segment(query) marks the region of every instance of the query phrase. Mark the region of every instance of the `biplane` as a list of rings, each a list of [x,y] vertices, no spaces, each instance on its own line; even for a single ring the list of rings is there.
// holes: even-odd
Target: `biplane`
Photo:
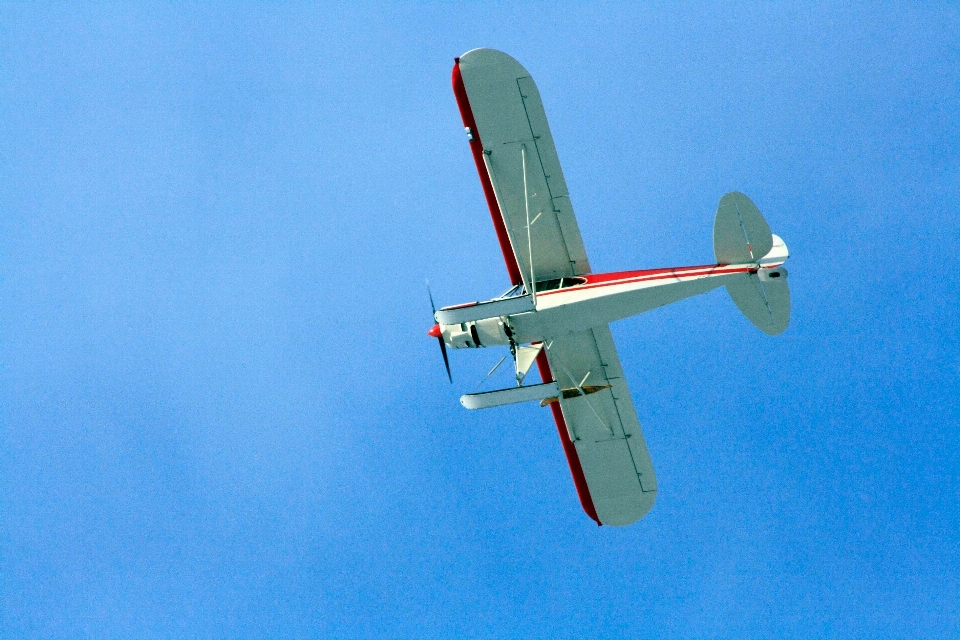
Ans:
[[[510,290],[491,300],[434,308],[435,324],[428,333],[439,341],[448,376],[452,380],[447,349],[508,347],[514,362],[516,387],[463,395],[460,403],[470,410],[534,401],[551,410],[583,509],[598,525],[630,525],[644,516],[654,504],[658,483],[608,324],[724,285],[741,312],[762,331],[773,336],[786,330],[791,310],[785,263],[788,253],[785,243],[773,233],[753,201],[740,192],[729,193],[720,198],[713,229],[715,264],[607,273],[592,273],[538,90],[526,69],[506,53],[480,48],[456,58],[452,73],[453,89],[511,283]],[[535,362],[541,377],[539,384],[523,384]]]

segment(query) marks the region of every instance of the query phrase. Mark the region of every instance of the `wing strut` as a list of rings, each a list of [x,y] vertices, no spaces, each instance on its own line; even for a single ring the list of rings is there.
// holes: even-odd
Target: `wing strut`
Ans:
[[[532,240],[531,225],[529,205],[529,194],[527,178],[526,159],[526,148],[525,144],[521,144],[521,153],[523,178],[526,221],[528,241],[528,250],[530,265],[531,296],[534,307],[536,307],[536,282],[533,258],[532,253]]]
[[[481,154],[488,174],[490,178],[491,185],[497,205],[501,212],[505,212],[502,199],[500,195],[500,191],[495,180],[495,175],[491,166],[488,152],[484,150]],[[520,268],[518,264],[518,270],[525,287],[529,291],[530,287],[527,281],[527,277]],[[514,244],[513,237],[508,233],[510,243],[514,256],[518,255]]]
[[[555,360],[567,375],[573,383],[577,392],[582,396],[601,425],[609,432],[611,436],[614,436],[614,431],[603,419],[597,411],[588,397],[589,393],[582,386],[590,375],[592,371],[588,371],[579,384],[577,384],[576,379],[570,372],[562,362],[555,358]],[[578,440],[579,436],[575,437],[571,429],[571,440]]]

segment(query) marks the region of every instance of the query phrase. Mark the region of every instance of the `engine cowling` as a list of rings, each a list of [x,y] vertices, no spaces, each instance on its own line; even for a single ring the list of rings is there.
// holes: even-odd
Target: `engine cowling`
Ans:
[[[449,325],[439,325],[445,343],[450,347],[455,349],[466,348],[475,348],[491,346],[505,346],[511,343],[511,329],[503,317],[496,317]]]

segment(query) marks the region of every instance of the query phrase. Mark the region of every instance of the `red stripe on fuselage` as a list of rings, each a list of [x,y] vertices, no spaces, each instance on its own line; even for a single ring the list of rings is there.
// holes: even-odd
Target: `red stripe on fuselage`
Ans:
[[[678,279],[708,275],[723,275],[752,272],[758,269],[753,266],[731,268],[727,265],[705,265],[703,266],[683,267],[597,274],[590,274],[579,276],[587,281],[583,284],[577,285],[536,294],[540,296],[545,296],[587,289],[674,278]]]
[[[712,270],[728,266],[729,265],[709,264],[710,265],[653,269],[593,274],[581,276],[590,284],[619,280],[638,278],[642,278],[653,276],[670,275],[676,273],[681,273],[693,271],[697,271]]]
[[[465,127],[469,127],[473,138],[469,143],[475,162],[494,226],[504,257],[509,276],[513,285],[521,284],[522,280],[516,257],[515,257],[502,213],[499,207],[490,177],[487,172],[483,157],[483,148],[474,116],[471,109],[459,66],[459,58],[453,67],[452,76],[453,89],[462,118]]]
[[[568,431],[559,402],[552,402],[550,406],[556,423],[559,435],[573,478],[580,502],[584,510],[589,517],[601,525],[592,499],[574,443],[570,440]],[[537,356],[537,364],[543,382],[548,383],[554,381],[544,349]]]

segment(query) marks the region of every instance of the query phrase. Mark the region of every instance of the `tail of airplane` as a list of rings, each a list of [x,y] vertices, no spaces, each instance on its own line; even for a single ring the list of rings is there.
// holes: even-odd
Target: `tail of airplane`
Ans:
[[[771,233],[769,226],[757,208],[747,196],[737,191],[724,195],[719,204],[714,227],[714,247],[717,264],[736,264],[753,263],[758,265],[758,271],[736,275],[726,286],[731,297],[740,310],[751,322],[765,333],[775,335],[782,333],[788,326],[790,313],[790,299],[786,270],[781,266],[789,256],[788,249],[782,239]]]

